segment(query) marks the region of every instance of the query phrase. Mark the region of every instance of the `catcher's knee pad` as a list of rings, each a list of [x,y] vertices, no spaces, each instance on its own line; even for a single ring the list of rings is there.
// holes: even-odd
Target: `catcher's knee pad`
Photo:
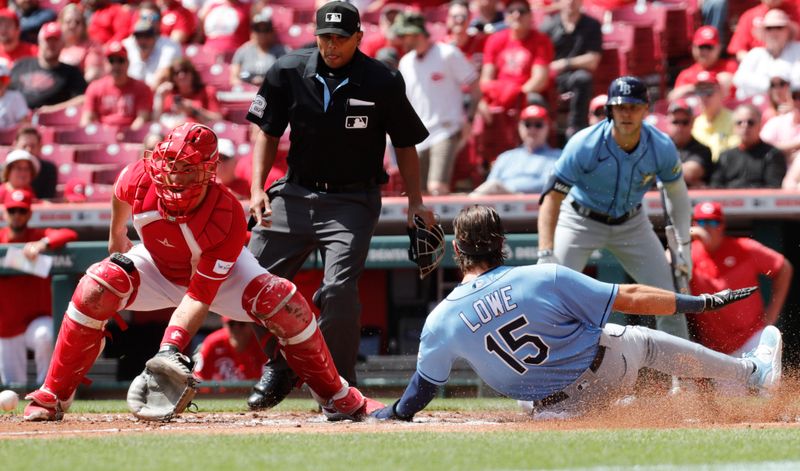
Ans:
[[[295,285],[290,281],[266,272],[252,280],[245,289],[242,301],[244,310],[253,318],[261,323],[277,336],[281,344],[290,345],[301,343],[311,337],[317,328],[316,320],[310,307],[304,297],[298,293]]]
[[[92,265],[78,283],[67,311],[67,315],[79,324],[99,330],[103,328],[105,323],[112,315],[126,307],[134,299],[140,283],[139,274],[131,260],[119,253],[115,253],[108,258]]]

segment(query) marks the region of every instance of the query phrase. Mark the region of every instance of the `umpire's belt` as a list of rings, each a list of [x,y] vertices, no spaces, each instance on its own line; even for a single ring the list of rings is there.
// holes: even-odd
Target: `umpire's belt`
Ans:
[[[619,217],[612,217],[608,215],[591,210],[591,209],[581,205],[577,202],[572,200],[571,205],[579,215],[583,216],[598,222],[609,225],[618,225],[627,221],[638,214],[641,210],[641,204],[637,205],[635,208]]]
[[[548,396],[540,400],[533,401],[534,408],[540,409],[541,408],[551,406],[561,402],[569,398],[569,397],[564,391],[559,391]],[[601,365],[605,355],[607,347],[598,344],[598,349],[592,362],[588,368],[595,374]]]
[[[372,179],[363,182],[347,183],[343,184],[326,182],[312,179],[304,178],[300,176],[290,175],[287,179],[288,182],[297,184],[311,191],[317,192],[338,193],[357,192],[375,189],[379,186],[376,180]]]

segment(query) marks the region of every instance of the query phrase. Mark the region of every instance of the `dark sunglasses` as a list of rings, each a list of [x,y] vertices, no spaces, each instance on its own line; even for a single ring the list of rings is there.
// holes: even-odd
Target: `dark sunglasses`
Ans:
[[[739,120],[734,123],[738,126],[748,125],[746,126],[750,127],[755,126],[756,122],[755,120],[750,119],[748,120]]]
[[[523,7],[514,7],[516,8],[507,9],[506,12],[507,14],[520,13],[518,14],[523,15],[529,13],[530,13],[530,9]]]
[[[530,128],[532,127],[536,129],[540,129],[544,128],[545,124],[543,121],[523,121],[522,123],[526,128]]]
[[[24,215],[28,214],[30,210],[29,209],[21,208],[7,208],[8,213],[11,215]]]
[[[719,227],[721,223],[719,220],[707,219],[698,219],[700,220],[696,220],[697,225],[701,227],[706,227],[715,228]]]
[[[155,38],[156,36],[155,32],[141,32],[137,33],[134,33],[134,37],[137,39],[142,39]]]
[[[781,30],[785,29],[785,26],[768,26],[770,27],[765,27],[765,30],[768,31],[774,31]]]
[[[260,33],[268,33],[273,31],[273,28],[266,26],[254,26],[252,29],[253,32]]]
[[[126,59],[125,59],[121,57],[109,57],[108,59],[109,63],[114,64],[123,64],[127,62]]]
[[[701,45],[697,46],[699,50],[704,51],[709,51],[713,50],[714,46],[710,45]]]
[[[772,82],[770,82],[770,88],[781,88],[789,85],[789,82],[788,82],[781,80],[780,81]]]
[[[677,126],[687,126],[690,124],[690,120],[684,120],[676,119],[671,121],[671,124]]]

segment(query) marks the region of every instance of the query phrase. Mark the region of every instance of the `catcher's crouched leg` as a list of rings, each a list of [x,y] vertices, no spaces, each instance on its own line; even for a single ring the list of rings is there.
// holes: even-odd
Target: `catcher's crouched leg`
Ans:
[[[30,421],[60,420],[70,404],[77,387],[102,351],[104,343],[104,329],[108,319],[127,305],[133,298],[139,285],[139,276],[132,261],[119,253],[91,266],[81,279],[73,294],[60,329],[47,375],[43,387],[25,396],[32,402],[26,406],[23,418]]]
[[[317,401],[326,409],[338,412],[352,419],[359,419],[367,414],[368,403],[376,408],[376,401],[367,401],[357,389],[349,386],[339,375],[332,360],[331,355],[307,301],[296,291],[296,287],[291,281],[266,273],[253,279],[244,290],[242,302],[245,310],[253,319],[267,327],[278,339],[287,362],[296,374],[308,385]]]

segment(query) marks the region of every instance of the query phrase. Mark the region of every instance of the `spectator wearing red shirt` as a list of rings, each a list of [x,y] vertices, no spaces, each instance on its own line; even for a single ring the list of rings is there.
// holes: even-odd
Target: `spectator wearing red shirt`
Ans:
[[[195,363],[194,375],[201,380],[232,381],[239,381],[259,379],[267,358],[249,323],[234,321],[223,316],[223,328],[209,334],[203,341],[194,357]]]
[[[153,102],[153,119],[158,120],[168,128],[187,121],[208,124],[221,120],[223,116],[216,95],[215,87],[205,85],[199,73],[188,58],[180,58],[175,60],[169,70],[166,80],[157,87]]]
[[[216,177],[217,181],[226,187],[239,199],[249,200],[250,196],[250,182],[247,180],[236,175],[237,159],[236,145],[229,139],[222,138],[218,140],[218,150],[220,160],[217,169]]]
[[[27,349],[34,352],[38,382],[42,381],[48,369],[53,349],[53,332],[51,279],[28,275],[14,275],[0,278],[0,384],[26,383]],[[6,194],[3,199],[5,220],[9,224],[0,230],[0,244],[24,243],[23,252],[28,259],[35,260],[45,249],[59,249],[68,242],[77,240],[77,233],[70,229],[36,229],[27,227],[31,216],[32,193],[26,190],[15,190]]]
[[[793,266],[784,256],[752,239],[726,236],[723,210],[718,202],[705,202],[695,205],[692,250],[693,269],[691,284],[692,292],[698,293],[711,288],[716,290],[740,288],[759,285],[759,275],[768,276],[772,281],[772,297],[767,305],[760,292],[734,305],[725,307],[716,312],[693,316],[687,315],[698,342],[707,347],[732,356],[738,356],[755,347],[764,327],[777,322],[787,296],[793,273]]]
[[[483,51],[487,37],[483,32],[473,28],[469,28],[470,13],[468,7],[468,3],[464,0],[456,0],[450,3],[446,20],[446,24],[448,33],[443,42],[454,45],[459,48],[468,60],[475,64],[476,69],[480,70],[483,60]]]
[[[798,12],[797,5],[793,2],[781,0],[762,0],[760,4],[744,12],[739,19],[734,33],[728,46],[728,53],[734,56],[740,63],[747,52],[755,47],[764,46],[763,39],[758,32],[761,28],[761,24],[764,16],[770,9],[777,8],[786,12],[792,22],[796,23],[800,23],[800,13]]]
[[[395,50],[398,57],[402,57],[405,53],[401,40],[393,33],[392,26],[398,14],[404,12],[406,8],[405,6],[397,3],[389,3],[383,6],[378,21],[378,32],[370,33],[366,31],[359,47],[362,52],[371,57],[376,58],[379,51],[386,48]]]
[[[58,13],[58,22],[61,28],[64,45],[59,57],[60,62],[74,66],[83,71],[85,80],[91,82],[104,74],[105,59],[100,46],[89,39],[86,20],[80,7],[75,4],[68,4]]]
[[[515,0],[509,3],[506,10],[506,21],[508,28],[491,35],[486,42],[480,81],[483,97],[478,106],[478,118],[475,125],[476,143],[476,152],[489,162],[493,161],[500,152],[517,146],[519,137],[516,132],[516,124],[518,120],[518,111],[526,104],[546,104],[547,102],[542,96],[548,85],[549,65],[554,56],[553,45],[548,36],[539,32],[533,27],[530,7],[527,2]]]
[[[95,42],[102,45],[112,41],[121,41],[131,34],[131,19],[132,13],[128,6],[117,3],[112,3],[107,0],[84,0],[83,4],[91,13],[88,28],[88,35]]]
[[[36,56],[38,49],[37,45],[24,42],[20,40],[20,28],[18,16],[13,11],[3,7],[0,11],[0,60],[5,61],[5,65],[10,69],[18,59]]]
[[[735,98],[736,90],[732,83],[733,77],[738,67],[736,60],[720,58],[721,48],[719,34],[716,28],[712,26],[703,26],[694,33],[691,51],[695,63],[680,72],[676,79],[674,88],[668,95],[668,100],[673,101],[695,93],[695,86],[698,82],[697,75],[704,71],[714,73],[724,97]]]
[[[198,25],[198,21],[195,13],[182,6],[181,1],[171,0],[155,0],[161,11],[161,34],[167,36],[178,44],[185,45],[191,42],[195,35]]]
[[[203,47],[203,52],[229,61],[236,49],[249,40],[250,34],[250,17],[248,5],[236,0],[211,0],[204,4],[199,13],[205,39]]]
[[[91,123],[99,123],[115,126],[126,126],[133,130],[137,130],[150,121],[150,115],[153,104],[153,94],[149,87],[142,81],[129,77],[127,72],[128,66],[127,52],[124,46],[119,42],[110,42],[104,50],[110,66],[110,74],[91,83],[87,88],[83,111],[81,118],[81,126],[85,126]]]

